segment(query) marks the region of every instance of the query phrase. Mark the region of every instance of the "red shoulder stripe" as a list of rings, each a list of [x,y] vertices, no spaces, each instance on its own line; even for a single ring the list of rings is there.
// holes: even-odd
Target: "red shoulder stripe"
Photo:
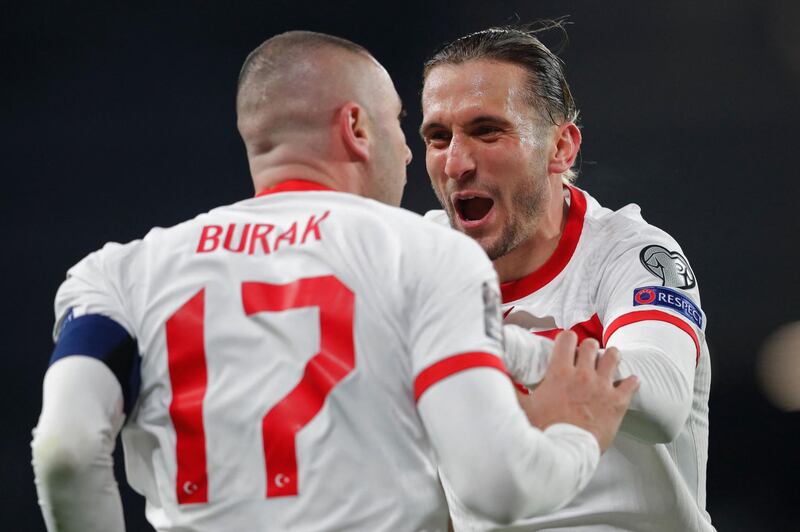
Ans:
[[[501,359],[497,356],[489,353],[481,352],[468,352],[451,356],[435,363],[419,373],[414,383],[414,391],[415,401],[418,401],[424,392],[434,384],[456,373],[469,369],[483,367],[494,368],[502,372],[507,374],[506,369]]]
[[[606,328],[603,338],[603,345],[607,345],[607,340],[620,328],[630,324],[645,321],[660,321],[672,324],[687,333],[692,339],[696,347],[696,363],[699,362],[700,352],[700,343],[694,328],[681,318],[665,312],[657,310],[646,310],[644,311],[636,311],[621,315],[617,318]]]

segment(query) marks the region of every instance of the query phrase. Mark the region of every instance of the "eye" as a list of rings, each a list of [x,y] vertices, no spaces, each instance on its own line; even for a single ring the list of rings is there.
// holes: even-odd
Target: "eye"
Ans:
[[[440,130],[436,131],[429,132],[425,137],[425,142],[427,146],[435,147],[436,148],[441,147],[445,147],[448,145],[452,135],[448,132],[444,130]]]
[[[473,134],[478,137],[491,138],[501,132],[501,129],[495,126],[487,125],[482,125],[477,127],[473,130]]]

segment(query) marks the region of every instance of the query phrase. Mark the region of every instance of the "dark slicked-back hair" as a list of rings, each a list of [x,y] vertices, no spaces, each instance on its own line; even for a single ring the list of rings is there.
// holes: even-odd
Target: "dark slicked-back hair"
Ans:
[[[573,98],[564,74],[562,61],[543,44],[534,34],[537,30],[532,30],[510,27],[495,27],[467,35],[447,44],[438,51],[424,64],[423,80],[437,66],[451,64],[455,65],[475,60],[484,60],[505,62],[519,66],[527,72],[529,103],[555,125],[567,122],[577,122],[579,112]],[[561,21],[555,21],[549,26],[563,29]]]
[[[274,36],[267,40],[250,53],[246,59],[240,71],[238,82],[239,90],[254,75],[271,70],[275,62],[275,58],[286,54],[309,53],[325,48],[337,48],[359,54],[371,55],[367,49],[349,40],[331,35],[309,31],[289,31]]]

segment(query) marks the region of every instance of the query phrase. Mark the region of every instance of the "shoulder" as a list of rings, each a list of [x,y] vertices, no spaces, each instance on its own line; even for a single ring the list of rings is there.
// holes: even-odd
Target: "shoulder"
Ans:
[[[446,227],[450,227],[450,222],[448,217],[445,211],[441,209],[435,209],[426,212],[423,217],[427,220],[434,222],[438,225]]]
[[[630,203],[616,210],[613,210],[603,206],[586,191],[581,191],[586,200],[587,207],[586,212],[586,224],[598,233],[606,234],[618,234],[621,238],[643,233],[648,234],[656,234],[670,238],[666,232],[659,228],[648,223],[643,217],[640,206],[635,203]]]
[[[73,319],[89,314],[100,314],[110,318],[125,329],[127,333],[132,335],[133,328],[127,318],[123,304],[119,297],[120,268],[129,263],[127,258],[137,248],[141,241],[137,240],[126,244],[111,242],[106,244],[100,249],[89,254],[69,269],[65,279],[59,287],[54,301],[55,321],[52,339],[57,340],[64,324]]]
[[[431,211],[423,216],[403,208],[390,206],[371,199],[339,193],[343,200],[350,202],[354,208],[348,209],[344,214],[365,231],[376,230],[384,234],[386,238],[396,242],[404,247],[417,252],[427,251],[437,256],[453,249],[461,250],[467,253],[476,253],[480,256],[484,255],[481,249],[472,239],[452,229],[443,211]],[[425,255],[421,258],[430,259],[433,255]],[[430,213],[441,213],[434,216]]]
[[[441,238],[446,238],[451,240],[455,246],[472,248],[466,253],[477,253],[487,260],[485,253],[473,239],[456,230],[451,227],[449,218],[444,210],[438,209],[426,211],[422,218],[425,221],[424,228]]]
[[[680,250],[679,245],[671,235],[662,229],[647,222],[642,215],[640,207],[634,203],[626,205],[615,211],[602,206],[585,191],[583,193],[587,201],[587,209],[585,219],[585,227],[590,246],[598,253],[612,258],[633,249],[643,249],[648,246],[653,245]]]
[[[603,276],[610,275],[615,276],[624,272],[634,271],[658,278],[663,285],[683,289],[693,289],[696,285],[695,275],[680,245],[670,234],[660,228],[648,223],[642,216],[639,206],[635,204],[629,204],[615,211],[603,207],[586,193],[587,200],[586,227],[587,253],[591,258],[592,269]]]
[[[181,234],[190,227],[192,220],[168,228],[154,227],[143,237],[126,243],[112,242],[107,242],[100,248],[90,253],[68,269],[65,282],[60,287],[57,300],[68,294],[73,295],[81,293],[92,294],[103,292],[110,294],[118,292],[125,284],[125,280],[136,277],[137,267],[141,262],[141,258],[154,243],[162,243],[160,249],[170,249],[164,246],[162,241],[170,235]]]
[[[112,271],[118,266],[126,262],[129,257],[134,254],[141,244],[142,240],[138,239],[127,243],[109,242],[105,244],[99,249],[90,253],[69,269],[67,273],[67,277],[82,276],[91,276],[100,275]]]
[[[495,272],[490,261],[483,250],[474,240],[450,227],[446,214],[442,210],[433,218],[430,212],[423,216],[405,209],[386,205],[370,200],[359,198],[367,207],[370,216],[376,226],[381,227],[383,238],[395,244],[402,252],[401,264],[407,272],[435,282],[446,283],[449,277],[457,278],[479,275],[484,277]]]

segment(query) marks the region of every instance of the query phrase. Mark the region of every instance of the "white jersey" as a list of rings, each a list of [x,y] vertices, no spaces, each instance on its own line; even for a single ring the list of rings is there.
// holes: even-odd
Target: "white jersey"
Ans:
[[[496,286],[496,275],[481,249],[467,238],[434,226],[415,214],[352,195],[323,190],[306,182],[286,182],[269,194],[216,209],[172,228],[152,230],[144,239],[124,245],[108,244],[73,267],[55,299],[58,322],[100,313],[118,323],[136,340],[141,357],[139,393],[122,431],[129,483],[147,499],[147,518],[157,530],[446,530],[447,511],[429,439],[414,402],[428,386],[465,367],[449,368],[439,363],[458,353],[480,353],[473,365],[502,368],[499,307],[486,302],[486,290]],[[447,319],[450,306],[464,310]]]
[[[561,330],[573,329],[581,339],[593,337],[603,345],[614,345],[613,335],[626,325],[651,321],[671,324],[690,337],[697,353],[690,413],[677,437],[667,444],[646,443],[626,431],[624,423],[613,444],[602,457],[594,477],[583,491],[565,507],[549,515],[524,521],[512,527],[500,528],[469,513],[452,494],[447,495],[456,531],[486,530],[697,531],[714,530],[707,512],[705,487],[708,438],[708,402],[711,373],[709,353],[705,338],[706,318],[701,309],[697,281],[678,244],[667,234],[643,221],[637,205],[629,205],[615,212],[602,207],[583,190],[567,186],[565,196],[570,205],[568,218],[558,248],[542,267],[522,279],[501,284],[505,322],[519,325],[537,334],[553,337]],[[432,211],[425,216],[443,224],[449,224],[443,211]]]

